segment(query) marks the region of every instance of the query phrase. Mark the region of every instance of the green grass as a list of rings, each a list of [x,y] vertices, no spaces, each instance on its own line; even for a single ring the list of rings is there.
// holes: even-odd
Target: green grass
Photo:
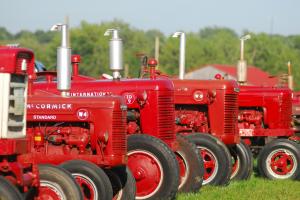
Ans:
[[[179,194],[177,197],[178,200],[205,200],[266,200],[295,200],[300,199],[300,182],[291,180],[269,180],[252,176],[250,180],[246,181],[232,182],[228,186],[224,187],[209,186],[205,186],[201,188],[200,192],[193,194]]]

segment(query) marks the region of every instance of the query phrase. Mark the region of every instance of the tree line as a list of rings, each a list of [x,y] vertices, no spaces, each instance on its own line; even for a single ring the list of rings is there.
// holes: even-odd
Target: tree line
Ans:
[[[124,64],[129,65],[129,76],[134,77],[138,76],[140,68],[140,60],[136,55],[142,53],[150,57],[154,57],[155,38],[159,37],[160,42],[159,69],[164,72],[173,75],[178,75],[178,58],[179,40],[163,33],[158,30],[139,30],[120,20],[116,20],[109,22],[105,22],[98,24],[91,24],[84,21],[77,27],[71,27],[70,32],[70,40],[73,54],[80,54],[82,58],[79,72],[96,77],[103,73],[107,73],[112,74],[109,70],[109,37],[103,36],[105,31],[109,28],[118,28],[124,45]],[[297,89],[300,89],[300,72],[297,67],[300,66],[300,35],[282,36],[284,35],[272,35],[264,33],[253,33],[249,31],[244,31],[244,33],[251,34],[251,39],[245,42],[245,58],[248,64],[256,66],[276,76],[287,72],[287,62],[291,60],[292,66],[292,70]],[[236,65],[238,59],[240,54],[240,36],[234,31],[228,28],[220,27],[207,27],[195,32],[186,32],[186,71],[190,71],[198,68],[206,64],[223,64]],[[38,30],[34,32],[26,31],[21,31],[15,34],[10,33],[4,27],[0,28],[0,45],[17,43],[24,47],[30,48],[34,50],[36,59],[42,62],[49,69],[53,69],[56,64],[56,50],[60,43],[61,33]]]

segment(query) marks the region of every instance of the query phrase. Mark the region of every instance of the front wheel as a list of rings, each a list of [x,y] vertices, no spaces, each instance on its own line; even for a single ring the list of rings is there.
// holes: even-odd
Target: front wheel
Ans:
[[[117,167],[110,169],[105,170],[106,173],[109,178],[112,185],[113,191],[113,200],[133,200],[135,199],[136,191],[136,183],[134,178],[130,170],[125,166],[119,166],[121,167]]]
[[[77,182],[80,187],[83,194],[85,200],[101,200],[99,199],[107,200],[111,200],[113,194],[111,185],[109,179],[103,170],[99,167],[93,163],[82,160],[73,160],[62,163],[60,166],[70,172]]]
[[[216,138],[211,135],[202,133],[194,133],[186,136],[191,141],[197,146],[199,154],[201,155],[204,163],[204,170],[205,168],[203,186],[208,184],[213,185],[227,185],[229,182],[232,169],[231,157],[229,152],[227,148],[222,141]]]
[[[271,179],[300,179],[300,149],[299,144],[296,143],[287,139],[276,139],[271,142],[264,146],[264,147],[259,154],[257,163],[259,172],[261,176]]]
[[[76,182],[73,178],[71,174],[67,171],[61,168],[47,164],[43,164],[39,166],[40,186],[38,192],[38,199],[41,200],[46,200],[50,199],[57,200],[70,200],[68,199],[77,200],[82,200],[83,198],[82,194],[79,187]]]
[[[179,192],[197,192],[201,188],[203,180],[204,170],[204,166],[203,161],[201,156],[198,152],[196,145],[192,142],[189,141],[186,137],[179,134],[177,134],[177,141],[179,145],[178,149],[175,153],[177,160],[179,164],[180,172],[180,179]]]
[[[160,140],[151,136],[142,134],[137,134],[128,136],[128,166],[136,180],[136,199],[154,199],[174,199],[176,195],[178,189],[179,181],[179,167],[175,155],[167,145]]]
[[[21,200],[23,199],[20,192],[18,190],[14,185],[2,176],[0,176],[0,200]]]
[[[231,176],[231,180],[246,180],[250,178],[253,170],[253,156],[251,151],[249,147],[242,141],[240,143],[235,145],[235,146],[229,148],[229,152],[230,151],[233,163]]]

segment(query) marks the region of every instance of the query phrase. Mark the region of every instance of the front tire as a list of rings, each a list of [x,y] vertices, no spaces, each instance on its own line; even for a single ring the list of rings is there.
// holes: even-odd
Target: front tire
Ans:
[[[223,142],[211,135],[202,133],[192,133],[194,134],[187,135],[188,139],[194,143],[197,147],[199,152],[203,159],[205,172],[204,173],[204,178],[203,185],[225,185],[229,184],[232,168],[231,157],[229,152],[227,148]]]
[[[264,147],[259,154],[257,163],[259,172],[260,175],[266,178],[273,179],[291,179],[300,180],[300,149],[299,144],[296,143],[287,139],[276,139],[271,142],[264,146]]]
[[[230,147],[229,150],[231,154],[233,162],[233,164],[231,176],[231,180],[246,180],[250,178],[253,171],[253,156],[251,151],[249,147],[242,141],[241,142],[233,147]]]
[[[175,154],[179,164],[180,172],[180,178],[181,176],[179,187],[179,192],[197,192],[201,188],[203,180],[204,170],[204,164],[202,158],[198,152],[196,145],[192,142],[189,141],[186,137],[179,134],[177,134],[177,141],[179,145],[179,147]]]
[[[60,165],[60,166],[70,172],[80,186],[82,192],[85,199],[98,200],[111,200],[113,195],[112,188],[109,179],[102,169],[93,163],[82,160],[72,160],[64,163]]]
[[[10,182],[2,176],[0,176],[0,199],[3,200],[21,200],[23,199],[21,194],[15,186]]]
[[[65,170],[61,168],[47,164],[43,164],[39,166],[40,186],[38,191],[38,195],[39,199],[40,199],[69,200],[69,199],[76,200],[82,200],[83,198],[82,194],[79,187],[76,182],[73,178],[71,174]]]
[[[179,167],[175,155],[171,150],[165,143],[158,139],[154,137],[147,135],[137,134],[128,136],[128,166],[135,178],[136,182],[136,187],[137,191],[136,195],[136,199],[145,199],[149,200],[160,199],[173,199],[176,197],[176,193],[178,189],[179,181]]]
[[[126,166],[122,166],[120,167],[116,167],[111,169],[105,170],[106,173],[109,178],[112,185],[113,191],[113,200],[134,200],[136,195],[136,183],[134,178],[130,170]]]

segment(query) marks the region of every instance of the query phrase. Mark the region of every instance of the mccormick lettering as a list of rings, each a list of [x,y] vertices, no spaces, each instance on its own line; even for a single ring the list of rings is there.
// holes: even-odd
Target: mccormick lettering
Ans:
[[[33,115],[33,119],[38,120],[55,120],[57,118],[56,115]]]
[[[65,103],[57,104],[48,104],[44,103],[46,104],[27,104],[27,109],[36,109],[53,110],[68,110],[72,109],[72,104]]]
[[[73,96],[89,97],[92,96],[103,96],[112,95],[112,92],[99,92],[94,91],[90,92],[71,92],[70,95]]]

